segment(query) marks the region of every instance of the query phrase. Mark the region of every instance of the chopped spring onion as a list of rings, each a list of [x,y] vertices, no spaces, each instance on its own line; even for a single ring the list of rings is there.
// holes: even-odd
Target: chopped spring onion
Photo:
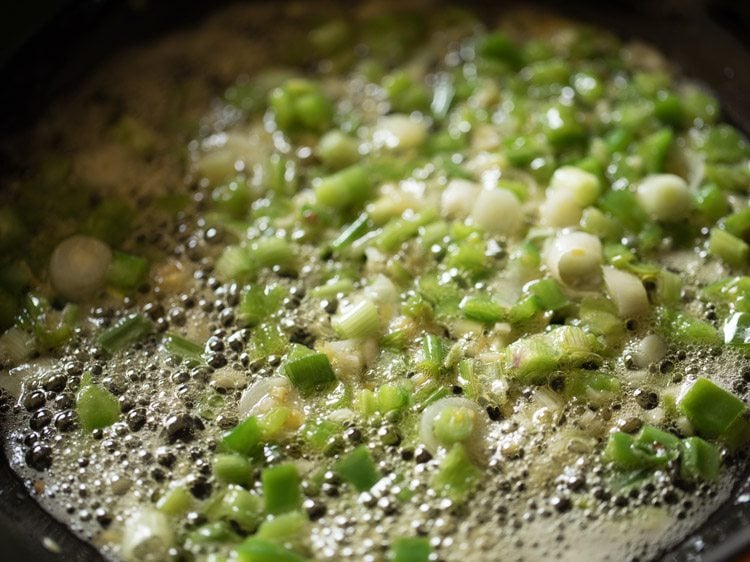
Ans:
[[[331,242],[331,248],[335,251],[340,251],[348,247],[356,240],[362,236],[367,232],[370,219],[368,213],[362,213],[357,219],[342,230],[338,237]]]
[[[139,562],[145,560],[160,560],[168,558],[168,552],[174,541],[174,537],[169,519],[165,514],[148,507],[143,507],[133,513],[125,522],[122,542],[121,553],[124,559],[130,562]]]
[[[257,528],[263,516],[263,503],[261,498],[254,493],[249,492],[237,484],[229,484],[219,503],[213,503],[206,508],[205,515],[211,520],[225,520],[235,524],[244,531],[251,532]]]
[[[621,317],[626,318],[632,318],[641,316],[647,313],[650,308],[646,291],[640,279],[631,273],[617,269],[611,266],[604,266],[602,269],[604,281],[608,294],[615,304]]]
[[[262,489],[267,512],[276,515],[299,509],[302,502],[302,496],[300,486],[300,477],[297,467],[292,463],[286,463],[265,468],[261,474]]]
[[[107,281],[109,285],[123,291],[133,291],[142,285],[148,279],[149,266],[148,261],[141,257],[116,251],[112,252],[112,261],[107,276]]]
[[[278,544],[288,546],[303,543],[304,532],[309,523],[308,519],[303,513],[296,511],[291,511],[267,519],[262,523],[255,536],[260,539],[272,541]]]
[[[177,334],[171,333],[167,333],[164,338],[162,344],[165,350],[170,354],[195,363],[202,363],[204,350],[203,346]]]
[[[250,416],[225,435],[221,442],[222,448],[246,456],[254,455],[258,451],[262,441],[263,432],[258,420],[255,416]]]
[[[554,277],[563,284],[574,288],[595,286],[601,278],[602,248],[598,238],[589,234],[581,232],[569,232],[558,236],[546,247],[545,254],[546,264]]]
[[[381,477],[376,468],[368,448],[364,445],[360,445],[352,451],[344,456],[336,463],[335,468],[338,475],[344,480],[352,484],[357,490],[361,492],[369,490],[373,485],[379,481]]]
[[[689,482],[702,481],[714,481],[719,477],[721,462],[721,457],[719,452],[715,446],[700,438],[701,437],[692,436],[681,441],[680,462],[680,474],[683,479]]]
[[[176,486],[160,497],[156,504],[158,510],[170,516],[179,516],[185,514],[190,508],[194,501],[194,498],[187,488],[183,486]]]
[[[481,407],[475,402],[463,397],[450,396],[436,401],[429,405],[422,414],[419,427],[419,434],[420,438],[427,448],[435,454],[441,446],[450,449],[454,443],[462,443],[473,457],[480,459],[485,455],[485,436],[487,420],[487,415]]]
[[[325,206],[341,209],[360,206],[370,197],[372,189],[372,182],[365,168],[358,165],[354,165],[329,176],[320,179],[314,190],[317,202]]]
[[[81,380],[81,385],[76,397],[76,410],[83,430],[90,431],[110,426],[118,420],[120,415],[120,405],[118,399],[103,386],[93,383],[90,373],[85,373]]]
[[[290,355],[283,367],[284,372],[294,386],[303,397],[328,389],[337,381],[328,357],[324,354],[314,352],[299,345]]]
[[[432,487],[450,497],[455,501],[462,501],[475,486],[478,482],[481,475],[481,470],[474,465],[466,448],[460,443],[454,445],[442,460],[439,467],[432,480]]]
[[[467,319],[474,320],[487,324],[492,324],[503,321],[506,317],[507,312],[505,308],[490,299],[486,297],[477,296],[475,297],[465,297],[461,302],[460,307]]]
[[[234,454],[220,454],[215,457],[213,465],[213,472],[219,480],[228,483],[243,485],[247,485],[250,479],[251,471],[251,464],[245,457]]]
[[[741,267],[747,263],[750,256],[750,247],[747,242],[720,228],[711,228],[708,245],[709,251],[714,255],[733,267]]]
[[[285,132],[308,131],[322,132],[330,125],[333,115],[333,107],[331,102],[324,93],[314,82],[297,78],[289,80],[279,87],[272,90],[269,95],[269,104],[277,126]]]
[[[252,326],[264,321],[270,316],[278,310],[286,294],[286,290],[280,285],[260,285],[256,284],[248,287],[243,291],[238,308],[237,318],[245,325]]]
[[[236,547],[234,551],[239,562],[307,562],[306,558],[274,542],[252,536]]]
[[[114,353],[125,348],[152,333],[153,329],[152,323],[147,319],[139,314],[134,314],[120,320],[112,327],[101,334],[98,339],[98,343],[103,349],[109,353]]]
[[[333,170],[337,170],[356,163],[359,158],[357,142],[354,138],[338,130],[332,130],[324,135],[320,140],[316,148],[316,153],[325,166]]]
[[[747,408],[742,400],[709,380],[701,377],[696,380],[678,402],[678,408],[688,419],[697,432],[708,438],[720,437],[733,440],[737,437],[745,441],[749,438],[747,434],[749,423],[746,418]],[[737,435],[738,431],[743,435]]]
[[[378,334],[381,329],[381,324],[378,309],[372,301],[364,299],[350,306],[346,309],[333,320],[333,326],[342,337],[346,339],[370,337]]]
[[[428,538],[424,537],[404,537],[393,540],[389,556],[390,562],[430,562],[432,551]]]

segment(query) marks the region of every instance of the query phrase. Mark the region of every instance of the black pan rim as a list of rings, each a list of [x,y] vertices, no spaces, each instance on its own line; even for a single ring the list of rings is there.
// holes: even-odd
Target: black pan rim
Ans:
[[[0,107],[17,109],[0,113],[0,138],[29,124],[53,98],[118,50],[163,32],[192,24],[208,11],[235,0],[212,2],[190,1],[190,10],[184,9],[176,16],[172,2],[154,2],[134,7],[110,0],[62,0],[56,4],[56,15],[38,29],[0,68],[4,86],[0,91]],[[531,1],[612,31],[624,37],[641,37],[656,44],[688,75],[701,81],[716,92],[731,122],[750,134],[750,104],[746,100],[746,92],[750,90],[750,27],[750,14],[743,20],[731,19],[718,1],[694,1],[653,3],[642,0],[616,0],[603,10],[598,2],[587,0],[575,2]],[[0,538],[4,543],[4,560],[74,560],[84,562],[103,559],[96,549],[79,539],[48,514],[26,493],[24,485],[10,469],[6,457],[0,458]],[[746,477],[733,494],[734,501],[724,506],[710,518],[706,525],[663,556],[664,560],[701,560],[705,562],[727,561],[750,550],[750,506],[744,520],[731,523],[740,527],[728,532],[723,527],[738,511],[738,496],[750,493],[750,478]],[[720,528],[712,540],[706,538],[706,529]],[[89,44],[105,45],[102,49],[90,50]],[[478,0],[470,3],[492,5],[489,1]],[[0,152],[0,170],[6,164]],[[23,103],[19,103],[22,91],[27,93]],[[55,545],[62,549],[63,554],[54,553]],[[736,29],[728,29],[727,21],[732,22]],[[741,32],[744,28],[747,34],[743,43]],[[50,44],[60,47],[51,51]],[[635,33],[633,21],[639,24]]]

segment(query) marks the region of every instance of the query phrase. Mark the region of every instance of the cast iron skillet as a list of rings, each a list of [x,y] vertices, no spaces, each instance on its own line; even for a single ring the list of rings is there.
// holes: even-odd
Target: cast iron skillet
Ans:
[[[0,138],[29,125],[51,99],[65,89],[75,87],[76,79],[91,71],[116,50],[179,27],[196,24],[206,12],[228,1],[184,0],[177,5],[164,0],[150,3],[136,2],[130,5],[104,0],[37,0],[2,9],[0,34]],[[611,2],[553,0],[536,4],[550,5],[562,13],[609,29],[624,37],[640,37],[655,44],[688,75],[705,83],[720,97],[726,117],[750,134],[750,6],[742,7],[739,0],[667,0],[660,2],[645,0],[622,0]],[[103,560],[95,549],[78,539],[39,507],[8,467],[6,458],[0,460],[0,558],[6,562],[47,561],[95,562]],[[750,549],[750,477],[749,473],[735,492],[731,501],[714,515],[705,526],[663,557],[666,561],[697,560],[708,562],[731,560]],[[56,553],[44,546],[44,538],[53,540],[60,550]],[[0,170],[10,164],[0,152]]]

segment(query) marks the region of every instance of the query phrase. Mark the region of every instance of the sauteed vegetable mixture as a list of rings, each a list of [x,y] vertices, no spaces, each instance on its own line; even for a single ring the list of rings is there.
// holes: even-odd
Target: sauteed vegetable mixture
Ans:
[[[638,559],[651,558],[693,529],[726,497],[743,464],[750,435],[747,403],[750,374],[750,207],[750,146],[742,134],[721,120],[719,104],[706,90],[679,77],[659,52],[597,30],[528,11],[489,17],[442,4],[407,10],[378,3],[346,8],[308,2],[227,8],[200,25],[130,51],[100,70],[75,94],[58,102],[35,130],[6,144],[18,168],[4,177],[0,221],[0,354],[5,446],[11,463],[43,505],[112,560],[301,561],[305,560],[426,561]]]

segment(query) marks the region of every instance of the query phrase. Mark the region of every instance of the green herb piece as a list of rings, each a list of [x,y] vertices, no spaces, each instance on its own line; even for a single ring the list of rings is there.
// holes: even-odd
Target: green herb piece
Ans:
[[[423,357],[418,366],[420,370],[426,373],[432,377],[438,377],[443,371],[446,352],[442,339],[438,336],[431,334],[426,334],[422,341],[422,353]]]
[[[670,128],[665,128],[649,135],[640,142],[637,149],[638,155],[642,158],[644,172],[651,174],[663,173],[668,154],[674,139],[674,134]]]
[[[86,218],[80,226],[80,233],[97,238],[112,246],[118,246],[123,242],[130,232],[132,224],[136,216],[136,211],[126,202],[112,199],[108,199],[99,204]]]
[[[542,124],[543,130],[549,142],[553,147],[561,149],[580,143],[586,140],[587,134],[573,107],[565,105],[558,105],[550,108],[542,115]]]
[[[368,232],[370,219],[368,213],[362,213],[356,220],[344,228],[339,235],[331,243],[331,248],[335,251],[340,251],[350,246],[353,242],[361,237]]]
[[[324,452],[335,443],[343,431],[343,426],[339,423],[324,418],[306,422],[301,431],[306,443],[307,443],[314,449],[321,452]]]
[[[634,470],[647,469],[666,465],[669,461],[677,458],[679,454],[680,438],[649,425],[643,427],[637,436],[618,431],[611,433],[604,454],[604,458],[620,470]]]
[[[600,198],[599,205],[601,209],[613,217],[624,229],[634,232],[639,232],[643,229],[644,225],[650,222],[648,217],[638,202],[635,195],[631,192],[626,190],[621,190],[617,191],[613,190],[606,193]]]
[[[204,524],[189,532],[185,539],[185,544],[190,548],[200,547],[210,543],[234,543],[240,541],[240,536],[232,529],[231,525],[223,521],[217,521]]]
[[[549,311],[557,311],[570,303],[563,293],[558,283],[552,279],[540,279],[528,283],[524,288],[524,290],[535,297],[542,309]]]
[[[719,345],[721,342],[721,338],[715,327],[684,312],[667,309],[663,309],[660,314],[660,330],[663,335],[669,339],[678,343],[687,344]]]
[[[472,409],[464,407],[449,407],[443,409],[434,420],[433,425],[433,432],[436,439],[441,443],[447,446],[457,443],[464,442],[472,436],[475,430],[476,412]]]
[[[705,218],[707,222],[713,224],[729,212],[729,204],[725,193],[716,184],[710,183],[700,188],[698,192],[696,200],[696,205],[697,209]]]
[[[565,380],[565,390],[567,395],[601,407],[612,403],[618,396],[621,391],[621,385],[619,379],[613,376],[600,372],[585,370],[573,370]]]
[[[407,387],[395,384],[384,384],[377,389],[376,394],[376,398],[378,410],[383,414],[400,411],[407,407],[410,401],[410,393]]]
[[[723,124],[710,128],[704,139],[702,148],[705,153],[707,161],[711,163],[733,163],[750,156],[750,146],[738,131],[730,125]]]
[[[527,337],[518,339],[509,346],[506,353],[506,366],[510,375],[524,383],[540,382],[546,379],[557,366],[559,357],[557,352],[541,333]]]
[[[296,249],[289,241],[273,236],[267,236],[255,240],[249,247],[239,246],[227,246],[217,261],[215,267],[216,277],[223,281],[244,281],[254,278],[260,271],[270,268],[277,268],[283,271],[292,271],[296,263],[297,255]]]
[[[476,46],[476,51],[478,56],[507,64],[511,69],[519,69],[524,63],[522,52],[511,40],[508,36],[501,32],[497,31],[480,38]]]
[[[430,105],[430,97],[427,88],[421,83],[413,78],[405,71],[397,71],[383,78],[383,87],[393,110],[400,113],[410,113],[414,111],[419,111],[426,112]]]

